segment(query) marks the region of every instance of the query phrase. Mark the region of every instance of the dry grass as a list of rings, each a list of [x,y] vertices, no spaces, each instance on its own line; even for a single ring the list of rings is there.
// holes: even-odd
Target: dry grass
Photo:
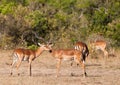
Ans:
[[[27,62],[23,62],[20,67],[19,72],[22,74],[19,76],[16,75],[16,71],[14,69],[14,75],[12,76],[9,75],[10,71],[10,65],[12,61],[12,57],[11,56],[12,52],[11,50],[9,51],[0,50],[0,85],[119,85],[120,83],[120,51],[116,51],[116,53],[117,57],[110,57],[105,61],[101,55],[96,55],[100,58],[93,59],[89,57],[86,61],[86,69],[88,76],[89,77],[83,78],[82,75],[82,70],[80,66],[80,68],[75,65],[77,64],[74,64],[71,68],[70,63],[71,62],[64,62],[63,60],[62,64],[60,73],[61,73],[60,77],[56,78],[55,76],[56,72],[56,61],[48,52],[44,52],[41,56],[33,61],[32,66],[32,77],[29,77],[28,74],[28,70],[27,66],[28,64]],[[69,75],[72,73],[74,73],[74,76]]]

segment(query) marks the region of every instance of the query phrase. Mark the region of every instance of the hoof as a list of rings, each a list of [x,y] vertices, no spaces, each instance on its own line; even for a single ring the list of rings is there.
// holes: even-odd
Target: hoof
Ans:
[[[74,73],[71,73],[71,76],[74,76]]]
[[[85,72],[83,76],[84,78],[87,77],[87,73]]]
[[[85,71],[85,76],[87,76],[87,73]]]
[[[18,76],[20,76],[20,73],[18,73]]]
[[[10,75],[11,76],[14,74],[11,72]]]

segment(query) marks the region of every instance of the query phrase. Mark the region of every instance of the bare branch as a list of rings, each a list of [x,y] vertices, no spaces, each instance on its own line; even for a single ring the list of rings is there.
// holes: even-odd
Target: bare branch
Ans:
[[[83,10],[78,18],[80,19],[83,15]]]
[[[45,42],[45,39],[39,36],[38,35],[36,32],[32,31],[30,32],[33,33],[37,39],[39,39]]]
[[[36,43],[35,42],[34,38],[35,39],[36,38],[44,42],[45,43],[49,43],[45,41],[45,39],[39,36],[38,35],[36,32],[30,30],[23,32],[23,33],[21,37],[22,42],[26,41],[24,40],[25,36],[27,36],[29,34],[33,34],[35,36],[31,38],[32,42]]]

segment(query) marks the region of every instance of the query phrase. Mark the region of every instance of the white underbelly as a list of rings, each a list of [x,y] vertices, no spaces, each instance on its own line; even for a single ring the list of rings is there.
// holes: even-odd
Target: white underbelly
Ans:
[[[23,59],[23,61],[28,61],[29,57],[27,56],[26,55]]]
[[[64,61],[67,61],[74,60],[74,57],[72,56],[66,55],[64,55],[62,56]]]

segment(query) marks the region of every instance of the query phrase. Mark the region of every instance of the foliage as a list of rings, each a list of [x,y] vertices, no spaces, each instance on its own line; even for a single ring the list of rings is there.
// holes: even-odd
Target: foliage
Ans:
[[[12,13],[14,10],[13,9],[15,6],[14,2],[9,2],[11,3],[1,4],[0,7],[0,12],[1,14],[5,14]]]
[[[38,48],[36,45],[31,45],[27,47],[28,49],[35,50]]]
[[[106,33],[107,36],[112,38],[114,40],[113,44],[114,42],[115,46],[120,46],[119,40],[120,42],[120,35],[119,37],[120,33],[120,18],[117,19],[108,24],[108,29],[107,27],[108,31]]]
[[[36,38],[34,34],[32,34],[32,31],[36,32],[40,37],[44,38],[46,42],[50,41],[54,43],[56,47],[62,48],[64,46],[65,48],[70,47],[77,41],[81,41],[86,42],[90,40],[91,39],[96,40],[91,36],[95,35],[96,37],[95,38],[99,40],[100,36],[105,38],[100,38],[107,41],[107,39],[112,41],[112,45],[115,46],[120,46],[119,42],[120,40],[120,36],[119,38],[120,32],[120,4],[119,0],[111,0],[113,1],[105,0],[1,0],[0,3],[0,35],[1,41],[0,46],[3,47],[9,44],[10,46],[14,44],[14,45],[21,44],[25,43],[25,45],[30,46],[33,48],[35,47],[30,45],[36,44],[39,40],[39,42],[44,42],[41,40]]]

